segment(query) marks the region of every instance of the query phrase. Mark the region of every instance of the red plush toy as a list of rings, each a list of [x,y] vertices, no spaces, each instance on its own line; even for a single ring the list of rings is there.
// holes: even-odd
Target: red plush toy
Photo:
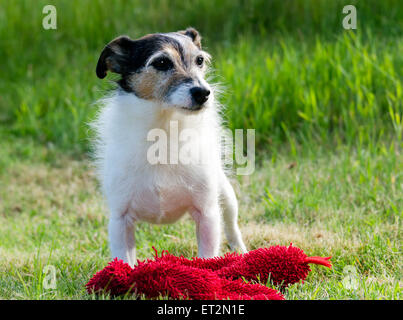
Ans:
[[[318,264],[331,268],[330,257],[309,257],[300,249],[291,245],[289,247],[281,246],[275,246],[257,249],[244,254],[229,253],[224,256],[208,259],[196,258],[188,259],[174,256],[165,251],[159,257],[156,249],[156,258],[143,261],[138,261],[138,265],[132,268],[121,260],[116,259],[109,263],[105,268],[94,275],[86,285],[88,293],[108,292],[114,296],[131,292],[144,295],[148,298],[155,298],[161,295],[176,299],[188,299],[209,300],[213,299],[262,300],[284,300],[283,294],[256,282],[266,283],[269,279],[273,283],[282,287],[305,280],[310,270],[309,263]]]

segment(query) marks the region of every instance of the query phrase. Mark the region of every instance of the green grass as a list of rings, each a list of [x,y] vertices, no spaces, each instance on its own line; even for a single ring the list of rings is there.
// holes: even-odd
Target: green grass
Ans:
[[[306,140],[327,143],[331,141],[358,145],[376,142],[388,135],[402,140],[402,61],[403,7],[401,1],[354,1],[358,11],[358,31],[346,31],[341,26],[343,1],[291,1],[262,1],[250,2],[240,1],[204,1],[189,2],[160,0],[148,2],[140,1],[127,2],[87,1],[54,1],[58,11],[58,29],[49,31],[42,30],[42,5],[47,1],[5,1],[0,6],[0,61],[7,61],[1,67],[0,98],[1,122],[7,134],[34,138],[43,143],[55,144],[76,155],[88,150],[88,128],[86,124],[96,111],[92,104],[112,85],[95,77],[95,65],[103,46],[120,33],[136,37],[150,32],[179,30],[191,25],[200,29],[207,49],[212,53],[215,78],[228,89],[221,100],[228,107],[227,112],[230,128],[256,128],[258,146],[263,148],[270,142],[281,144],[285,140],[301,142]]]
[[[232,128],[256,128],[258,146],[264,146],[268,139],[281,140],[293,135],[298,141],[313,141],[328,142],[330,136],[339,142],[355,145],[364,145],[383,139],[385,134],[392,134],[400,141],[402,137],[402,122],[400,118],[403,107],[402,74],[397,71],[403,69],[403,58],[395,53],[403,50],[403,43],[395,40],[371,39],[364,41],[362,36],[351,33],[345,33],[337,36],[333,41],[322,41],[317,38],[306,43],[291,38],[275,40],[268,44],[256,44],[252,41],[245,39],[240,40],[237,45],[219,53],[218,72],[226,82],[230,82],[229,93],[224,102],[227,106],[237,106],[228,110],[228,118]],[[385,130],[386,123],[390,126],[390,130]]]
[[[240,206],[240,223],[242,232],[249,249],[278,244],[285,245],[291,243],[304,249],[308,255],[331,255],[334,268],[330,270],[315,266],[304,285],[294,286],[285,292],[288,299],[401,299],[402,271],[401,241],[402,237],[401,221],[403,204],[402,193],[402,154],[396,150],[376,153],[363,149],[357,152],[343,147],[333,151],[316,148],[292,158],[287,152],[279,152],[275,158],[264,160],[253,176],[239,177],[237,190]],[[0,179],[5,187],[0,191],[0,298],[26,299],[90,299],[83,287],[93,273],[105,266],[109,259],[107,240],[107,212],[96,184],[93,172],[86,161],[76,161],[64,156],[58,150],[41,147],[23,140],[14,140],[11,142],[2,142],[1,169]],[[198,254],[193,223],[187,216],[177,224],[165,226],[141,224],[136,234],[139,259],[153,256],[152,246],[189,257]],[[43,267],[49,264],[55,266],[57,273],[57,288],[53,290],[43,288]],[[344,266],[353,266],[357,269],[359,285],[357,289],[351,290],[343,286]],[[30,152],[21,158],[21,149]],[[224,243],[222,252],[229,251]]]
[[[347,2],[357,6],[358,30],[346,32],[341,25],[344,1],[311,0],[197,1],[47,1],[9,0],[0,2],[0,194],[0,299],[90,299],[83,287],[93,273],[104,266],[110,258],[107,240],[107,212],[88,159],[90,133],[87,124],[98,110],[93,103],[113,86],[109,81],[96,79],[95,66],[103,46],[117,35],[124,34],[137,37],[146,33],[172,31],[194,25],[202,34],[204,47],[214,56],[211,77],[225,87],[221,100],[226,107],[225,115],[230,128],[256,128],[257,169],[253,175],[237,178],[241,228],[249,249],[276,244],[300,246],[308,255],[333,255],[333,270],[315,267],[304,285],[293,286],[286,291],[287,299],[401,299],[402,274],[403,158],[402,154],[403,102],[403,3],[399,0],[359,0]],[[187,217],[178,224],[167,226],[141,225],[137,233],[139,258],[151,257],[151,246],[189,257],[197,253],[193,222]],[[58,30],[48,31],[42,29],[42,7],[51,2],[58,10]],[[57,269],[57,287],[54,291],[43,288],[43,267],[50,264]],[[358,273],[358,289],[345,288],[343,268],[354,265]]]

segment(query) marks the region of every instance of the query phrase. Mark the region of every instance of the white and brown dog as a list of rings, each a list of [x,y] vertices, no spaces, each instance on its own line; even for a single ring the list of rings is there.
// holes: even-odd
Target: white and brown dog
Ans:
[[[93,124],[97,132],[96,151],[97,165],[103,190],[110,210],[109,235],[112,256],[122,259],[133,266],[136,262],[134,228],[137,221],[146,221],[152,223],[173,223],[189,211],[196,224],[199,257],[212,257],[219,254],[221,227],[221,210],[226,234],[231,249],[246,252],[237,223],[238,207],[234,191],[225,173],[222,161],[222,143],[220,138],[221,122],[218,105],[214,97],[214,87],[208,84],[204,78],[210,56],[201,48],[200,34],[192,27],[184,31],[162,34],[149,34],[135,41],[124,35],[110,42],[101,53],[96,70],[97,76],[102,79],[110,71],[121,75],[117,90],[101,101],[103,106],[97,119]],[[187,145],[192,147],[186,162],[172,160],[168,163],[150,161],[150,151],[153,144],[150,134],[155,128],[167,132],[167,144],[158,151],[160,155]],[[191,130],[191,141],[177,140],[171,131],[174,122],[180,137],[187,130]],[[209,161],[200,161],[201,157]]]

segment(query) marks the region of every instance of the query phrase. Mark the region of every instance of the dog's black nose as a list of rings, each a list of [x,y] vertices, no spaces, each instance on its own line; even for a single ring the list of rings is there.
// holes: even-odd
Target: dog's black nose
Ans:
[[[197,104],[200,105],[204,104],[207,101],[210,94],[210,90],[206,89],[202,87],[194,87],[190,89],[190,94],[191,92],[192,97]]]

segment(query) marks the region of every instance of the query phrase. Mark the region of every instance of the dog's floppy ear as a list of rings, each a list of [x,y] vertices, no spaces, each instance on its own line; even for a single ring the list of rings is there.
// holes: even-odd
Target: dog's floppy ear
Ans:
[[[111,41],[103,50],[100,56],[97,64],[96,71],[97,76],[101,79],[105,78],[107,74],[107,71],[109,71],[121,74],[125,72],[125,67],[130,56],[130,52],[134,46],[135,41],[126,36],[119,36],[119,37]]]
[[[200,49],[201,49],[201,39],[202,39],[198,31],[195,29],[191,27],[190,27],[185,30],[177,31],[180,33],[191,38],[195,45]]]

